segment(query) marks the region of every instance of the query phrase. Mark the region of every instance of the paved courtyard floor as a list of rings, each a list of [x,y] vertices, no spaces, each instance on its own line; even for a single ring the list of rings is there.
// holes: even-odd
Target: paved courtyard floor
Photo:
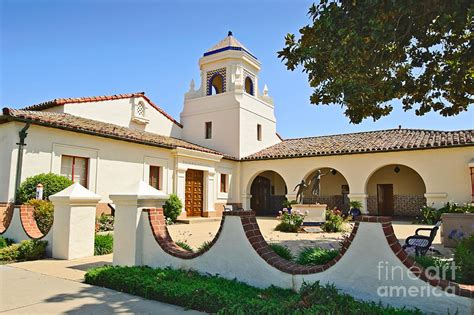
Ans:
[[[186,310],[177,306],[150,300],[104,288],[90,285],[76,281],[18,268],[17,264],[0,266],[0,313],[5,314],[102,314],[125,313],[164,314],[202,314],[196,311]],[[34,262],[24,267],[34,267],[34,264],[43,266],[43,271],[51,274],[57,269],[60,275],[64,275],[65,264],[54,264],[52,259]],[[73,266],[75,261],[69,261],[69,265]],[[44,266],[51,265],[49,269]]]

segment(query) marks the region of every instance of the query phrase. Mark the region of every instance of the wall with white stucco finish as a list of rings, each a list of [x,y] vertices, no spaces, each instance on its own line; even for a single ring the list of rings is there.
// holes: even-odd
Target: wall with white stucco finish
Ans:
[[[181,138],[181,128],[157,110],[145,99],[141,97],[132,97],[123,99],[111,100],[95,102],[69,103],[44,110],[50,112],[66,113],[81,117],[87,118],[98,121],[105,122],[131,128],[132,129],[141,130],[167,136],[171,136],[177,138]],[[132,119],[133,115],[134,105],[137,105],[140,101],[144,103],[146,107],[145,112],[145,117],[148,121],[147,124],[138,123]]]
[[[361,222],[354,239],[346,252],[336,264],[323,272],[307,275],[285,273],[269,265],[253,248],[246,235],[239,216],[226,216],[222,229],[217,240],[211,248],[198,257],[191,259],[184,259],[169,255],[157,243],[150,227],[148,214],[142,211],[138,224],[130,223],[130,229],[136,230],[137,240],[135,251],[127,253],[137,258],[132,262],[113,260],[120,265],[146,265],[154,267],[169,267],[188,270],[192,269],[204,274],[213,274],[229,279],[236,279],[254,286],[264,288],[273,285],[280,287],[298,290],[304,282],[311,283],[319,280],[322,284],[332,283],[339,289],[359,299],[373,301],[403,307],[418,308],[425,312],[443,313],[458,311],[462,314],[468,314],[472,309],[474,300],[464,297],[449,294],[417,278],[406,268],[389,247],[384,233],[381,224]],[[380,288],[386,286],[413,288],[419,292],[430,292],[431,296],[386,296],[380,295]],[[380,274],[380,264],[386,268],[397,270],[394,278],[384,279],[384,268]]]

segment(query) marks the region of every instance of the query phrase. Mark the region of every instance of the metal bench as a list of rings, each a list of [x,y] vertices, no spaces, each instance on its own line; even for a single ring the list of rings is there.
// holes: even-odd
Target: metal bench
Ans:
[[[416,256],[424,256],[429,250],[440,254],[439,250],[431,249],[432,243],[437,234],[437,233],[442,222],[440,221],[432,228],[419,228],[415,230],[415,235],[409,237],[405,240],[405,244],[402,246],[404,250],[408,247],[414,247],[415,249]],[[429,236],[419,234],[420,231],[429,231]]]

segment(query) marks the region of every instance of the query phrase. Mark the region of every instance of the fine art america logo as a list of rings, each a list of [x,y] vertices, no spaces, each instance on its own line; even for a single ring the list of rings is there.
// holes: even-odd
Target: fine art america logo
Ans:
[[[378,272],[378,278],[380,285],[377,289],[377,295],[380,297],[430,297],[453,296],[455,293],[455,287],[449,286],[444,289],[430,285],[429,283],[422,280],[412,271],[418,271],[418,267],[410,267],[408,272],[404,266],[390,265],[388,261],[380,261],[377,266]],[[426,267],[423,271],[426,279],[455,279],[455,272],[456,268],[454,262],[450,262],[442,265]]]

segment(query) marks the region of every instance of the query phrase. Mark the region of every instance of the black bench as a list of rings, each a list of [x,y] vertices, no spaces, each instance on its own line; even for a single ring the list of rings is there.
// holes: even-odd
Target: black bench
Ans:
[[[437,234],[438,231],[441,224],[441,220],[432,228],[419,228],[415,230],[415,235],[409,237],[405,240],[405,244],[401,248],[405,249],[408,247],[414,247],[415,249],[416,256],[425,256],[428,250],[441,254],[438,250],[432,249],[431,248],[432,243]],[[429,231],[429,236],[418,234],[422,231]]]

